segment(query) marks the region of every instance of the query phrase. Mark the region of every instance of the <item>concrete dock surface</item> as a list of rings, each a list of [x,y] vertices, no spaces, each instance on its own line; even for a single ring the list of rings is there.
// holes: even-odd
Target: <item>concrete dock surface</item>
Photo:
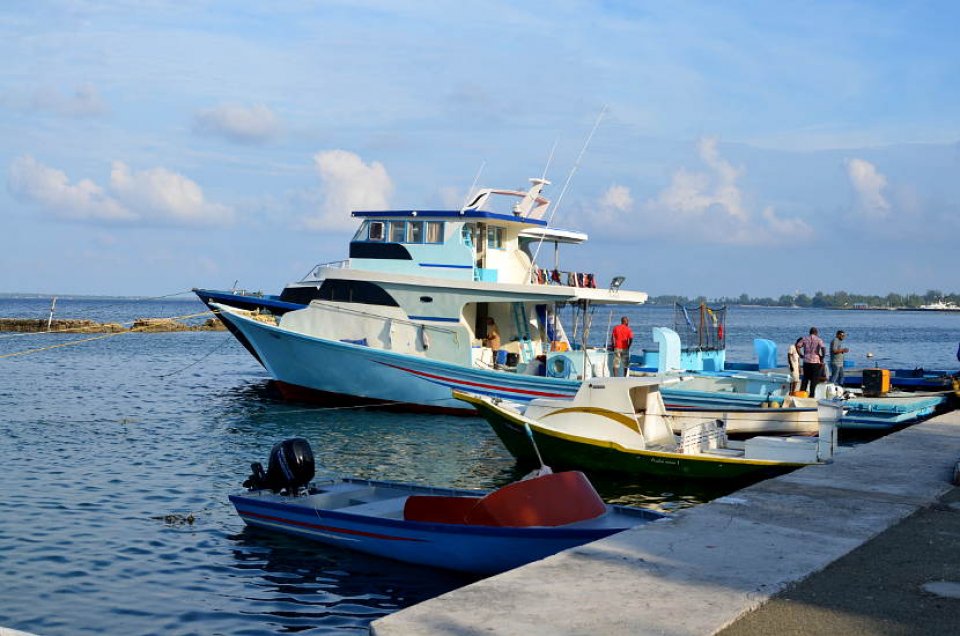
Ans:
[[[861,446],[844,449],[830,465],[809,467],[747,487],[728,496],[678,513],[672,520],[650,524],[473,584],[375,621],[370,632],[378,636],[446,634],[654,634],[682,635],[727,634],[960,634],[960,600],[955,593],[960,582],[960,497],[949,481],[960,458],[960,411],[954,411]]]

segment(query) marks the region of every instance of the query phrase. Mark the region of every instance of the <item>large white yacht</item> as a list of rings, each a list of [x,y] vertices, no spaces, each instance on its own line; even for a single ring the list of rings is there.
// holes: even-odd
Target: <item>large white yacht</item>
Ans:
[[[349,260],[316,266],[304,280],[286,287],[279,297],[195,290],[269,371],[286,397],[340,404],[373,404],[393,408],[466,413],[471,410],[451,397],[451,388],[524,401],[539,397],[572,397],[583,378],[610,373],[607,350],[586,348],[591,306],[596,303],[639,304],[647,300],[644,292],[622,290],[623,276],[600,282],[593,273],[560,270],[559,245],[586,242],[586,233],[549,228],[545,216],[550,202],[540,194],[547,181],[533,178],[529,190],[482,189],[460,210],[353,211],[360,224],[349,246]],[[489,319],[498,327],[499,343],[486,339]],[[561,321],[561,310],[575,314],[563,321],[573,328],[568,335]],[[497,210],[498,201],[508,207]]]

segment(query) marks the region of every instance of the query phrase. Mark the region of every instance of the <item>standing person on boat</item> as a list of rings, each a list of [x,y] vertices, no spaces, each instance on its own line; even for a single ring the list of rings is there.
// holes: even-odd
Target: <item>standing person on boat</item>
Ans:
[[[629,319],[625,316],[621,318],[621,323],[615,327],[612,332],[612,347],[614,355],[613,360],[613,376],[625,376],[628,374],[630,358],[629,350],[632,344],[633,339],[633,335],[632,331],[629,327]]]
[[[791,380],[790,389],[791,393],[798,391],[800,388],[800,378],[801,372],[800,367],[801,356],[799,350],[800,344],[804,338],[800,337],[790,346],[787,353],[788,365]]]
[[[500,333],[495,321],[492,317],[487,317],[486,322],[486,331],[484,339],[484,345],[490,348],[495,352],[500,349],[501,343],[501,338]]]
[[[835,338],[831,341],[830,351],[831,355],[830,360],[830,370],[831,368],[830,382],[839,385],[843,385],[844,375],[844,354],[850,350],[842,345],[846,335],[843,330],[837,330]]]
[[[823,341],[819,336],[817,327],[811,327],[808,335],[802,339],[799,348],[803,358],[803,378],[801,386],[801,390],[807,391],[810,397],[814,397],[815,388],[820,381],[824,371],[823,362],[826,349]]]

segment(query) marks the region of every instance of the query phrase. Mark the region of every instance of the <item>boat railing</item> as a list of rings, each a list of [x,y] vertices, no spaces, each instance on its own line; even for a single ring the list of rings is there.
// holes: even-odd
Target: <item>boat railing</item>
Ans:
[[[562,270],[556,269],[550,270],[542,268],[534,268],[531,273],[531,283],[542,285],[557,285],[582,288],[597,288],[596,279],[594,273],[588,273]]]
[[[326,262],[315,265],[301,280],[303,281],[312,280],[318,280],[320,277],[320,273],[323,269],[328,268],[349,269],[349,259],[344,259],[342,260]]]

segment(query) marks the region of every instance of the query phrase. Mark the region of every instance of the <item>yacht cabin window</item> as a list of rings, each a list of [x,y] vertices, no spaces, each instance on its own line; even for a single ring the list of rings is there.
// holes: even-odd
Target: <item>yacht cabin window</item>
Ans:
[[[501,227],[488,227],[487,232],[487,244],[488,248],[497,249],[503,249],[504,229]]]
[[[365,221],[357,231],[353,238],[354,241],[368,241],[400,243],[431,243],[438,244],[443,242],[444,232],[444,223],[440,221]],[[469,238],[465,235],[465,239],[469,246]]]
[[[426,224],[426,243],[443,243],[443,223],[436,221],[428,221]]]
[[[407,238],[406,242],[411,243],[423,243],[423,227],[424,223],[421,221],[411,221],[407,223]]]
[[[406,235],[406,225],[404,221],[392,221],[390,224],[390,242],[401,243],[405,241]]]

